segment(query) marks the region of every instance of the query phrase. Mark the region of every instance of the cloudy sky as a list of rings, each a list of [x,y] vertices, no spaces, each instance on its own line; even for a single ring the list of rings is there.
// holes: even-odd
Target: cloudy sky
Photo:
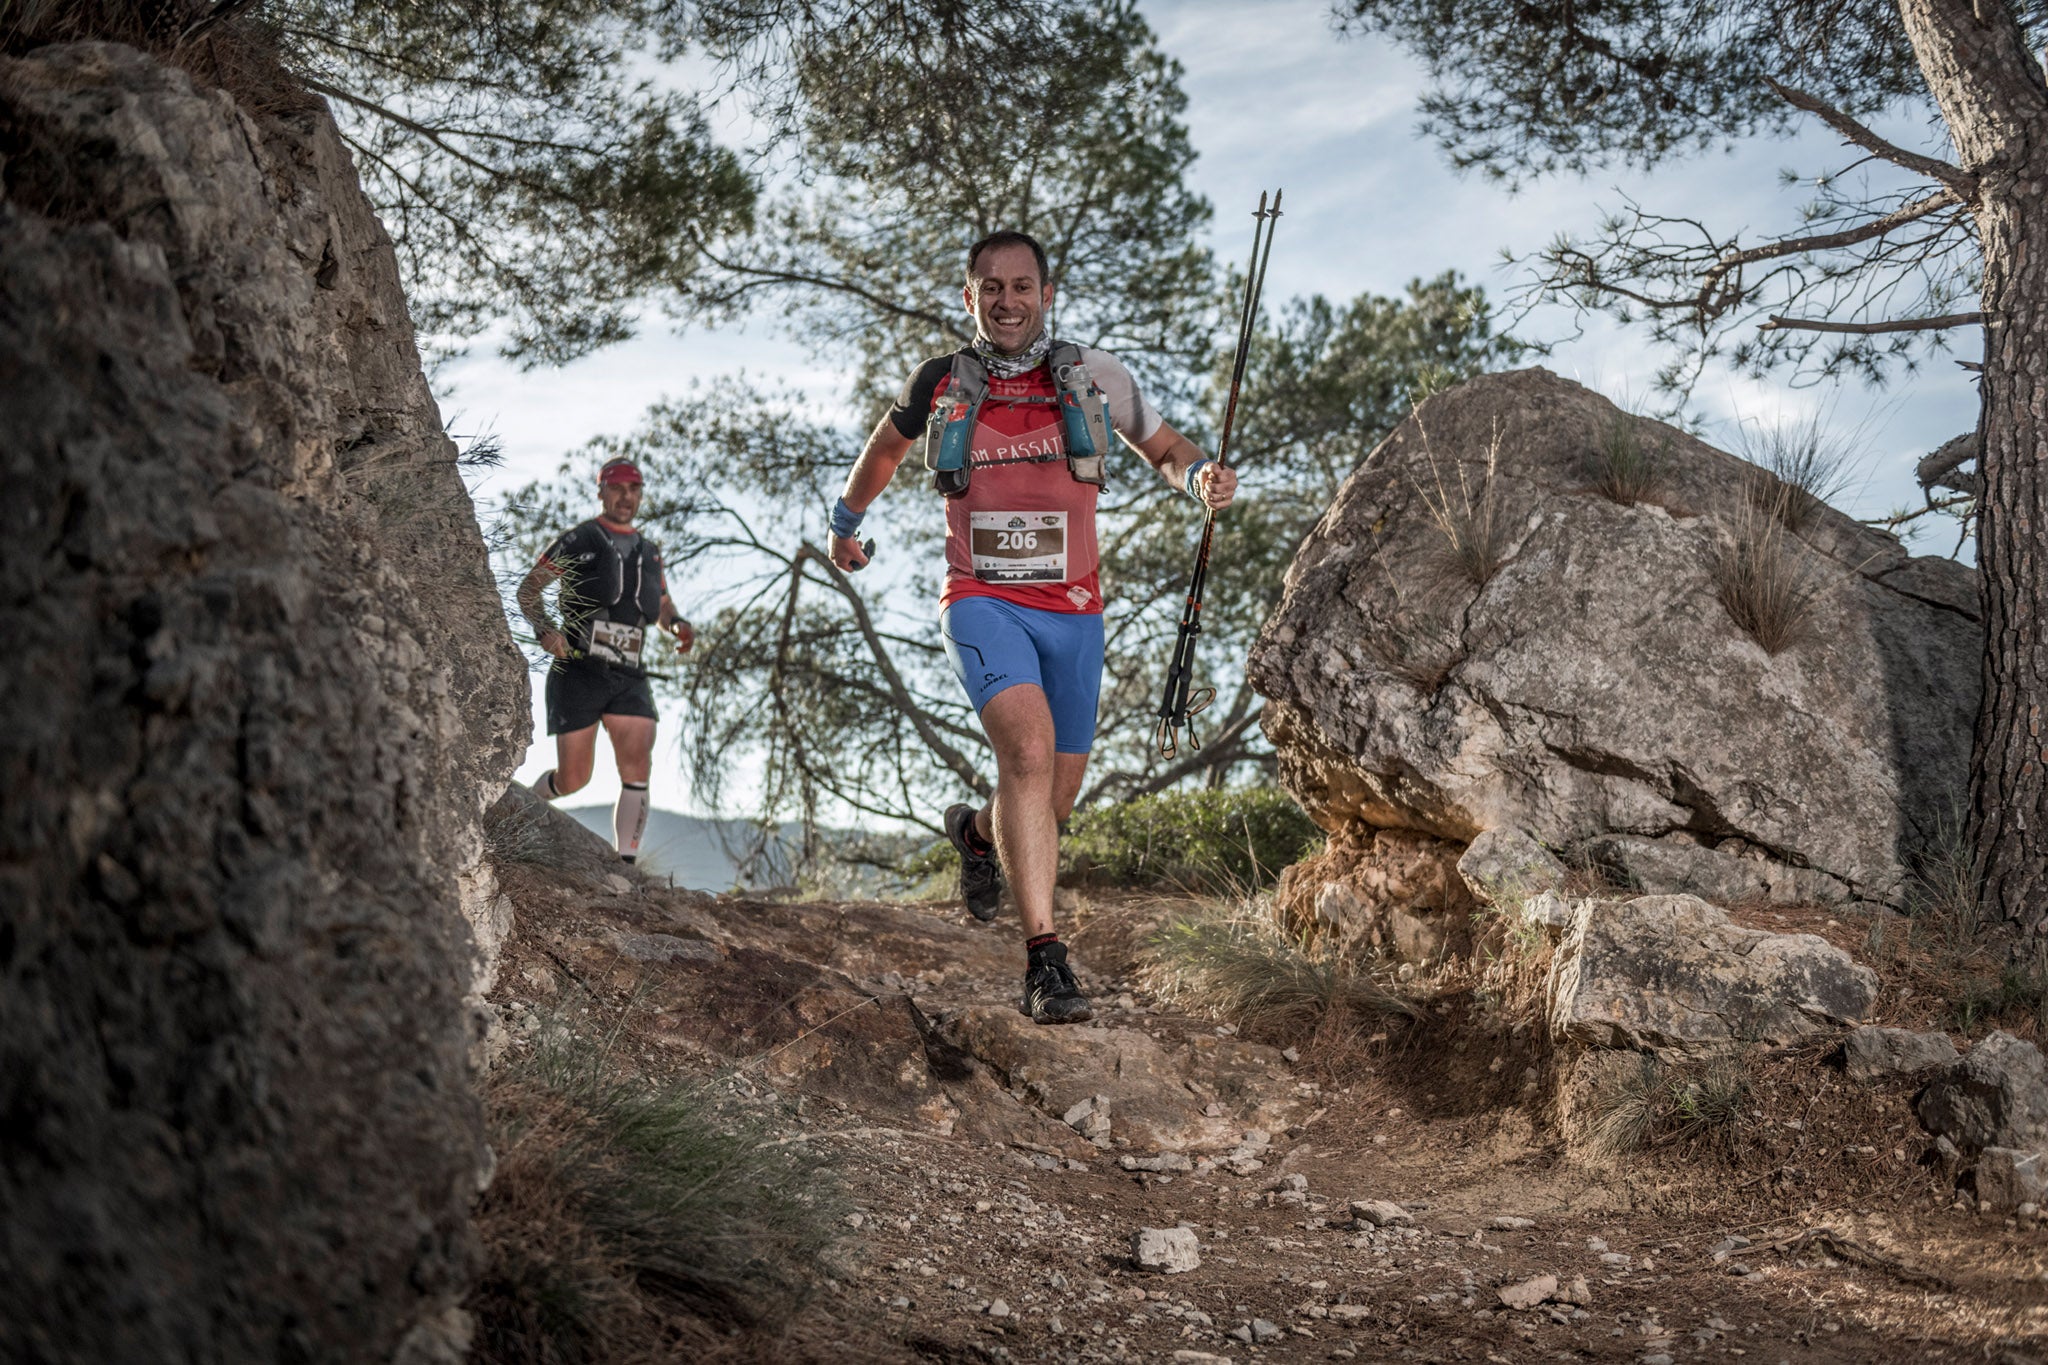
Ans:
[[[1562,232],[1588,234],[1622,193],[1663,212],[1700,216],[1719,231],[1758,236],[1789,229],[1802,193],[1779,185],[1781,168],[1810,173],[1841,158],[1826,131],[1689,160],[1645,177],[1620,171],[1538,183],[1517,194],[1450,170],[1436,148],[1414,136],[1422,75],[1400,51],[1376,39],[1338,39],[1328,26],[1326,0],[1148,0],[1142,6],[1167,51],[1184,63],[1190,137],[1199,154],[1191,181],[1216,209],[1210,244],[1229,262],[1249,251],[1251,212],[1262,189],[1285,186],[1287,211],[1270,264],[1267,303],[1317,291],[1340,301],[1364,291],[1397,295],[1410,279],[1455,268],[1499,299],[1513,278],[1499,264],[1502,249],[1525,256]],[[494,431],[504,443],[507,465],[478,487],[481,501],[555,471],[564,455],[598,434],[629,429],[649,404],[711,373],[739,369],[792,386],[828,412],[841,406],[849,376],[815,363],[764,320],[737,332],[672,334],[656,322],[644,336],[559,370],[522,372],[484,352],[445,366],[438,380],[452,431]],[[1975,423],[1975,397],[1966,375],[1947,358],[1939,358],[1875,394],[1855,384],[1798,390],[1710,371],[1693,396],[1716,444],[1734,445],[1737,424],[1820,418],[1858,440],[1861,461],[1845,509],[1868,516],[1917,499],[1910,470],[1920,454]],[[1657,359],[1638,334],[1595,322],[1541,364],[1621,401],[1648,397]],[[691,810],[668,728],[656,769],[655,803],[667,809]],[[1572,332],[1570,316],[1553,310],[1527,319],[1517,332],[1549,340]],[[553,747],[539,725],[520,779],[530,781],[551,764]],[[605,754],[597,778],[575,802],[610,802],[618,789]],[[1947,552],[1938,532],[1920,543],[1921,552]],[[1967,334],[1957,333],[1959,352],[1973,355]],[[689,585],[677,582],[686,614]]]

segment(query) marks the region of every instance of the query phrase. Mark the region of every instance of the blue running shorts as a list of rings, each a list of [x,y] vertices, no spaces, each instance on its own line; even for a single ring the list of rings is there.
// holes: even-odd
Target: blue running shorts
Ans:
[[[1011,686],[1027,683],[1039,686],[1046,696],[1054,723],[1056,753],[1089,754],[1094,740],[1104,655],[1104,618],[1098,613],[1062,613],[1023,607],[991,597],[975,596],[956,600],[941,613],[941,627],[947,653],[977,715],[992,697]]]

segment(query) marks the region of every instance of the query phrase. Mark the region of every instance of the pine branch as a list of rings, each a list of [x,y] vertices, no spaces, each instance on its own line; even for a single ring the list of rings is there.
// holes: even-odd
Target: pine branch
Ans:
[[[1851,143],[1901,167],[1945,185],[1963,201],[1974,200],[1978,187],[1977,177],[1950,162],[1899,148],[1859,122],[1812,95],[1786,86],[1772,79],[1765,79],[1773,91],[1795,107],[1818,117]]]
[[[1801,319],[1772,316],[1758,327],[1760,331],[1792,330],[1866,335],[1916,331],[1938,330],[1983,324],[1984,316],[1981,312],[1968,312],[1937,317],[1864,323],[1831,321],[1823,319]]]

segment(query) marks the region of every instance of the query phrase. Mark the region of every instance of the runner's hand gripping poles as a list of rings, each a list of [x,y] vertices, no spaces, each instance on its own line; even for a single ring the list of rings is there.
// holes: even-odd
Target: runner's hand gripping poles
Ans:
[[[1179,752],[1180,730],[1185,727],[1190,747],[1198,750],[1201,746],[1191,719],[1215,700],[1215,688],[1191,689],[1193,658],[1200,625],[1203,595],[1218,513],[1207,505],[1195,565],[1191,574],[1160,708],[1156,737],[1161,757],[1172,760]],[[1281,213],[1281,190],[1272,191],[1270,210],[1267,195],[1263,191],[1256,214],[1251,267],[1247,276],[1229,390],[1215,462],[1227,467],[1230,438],[1276,222]]]

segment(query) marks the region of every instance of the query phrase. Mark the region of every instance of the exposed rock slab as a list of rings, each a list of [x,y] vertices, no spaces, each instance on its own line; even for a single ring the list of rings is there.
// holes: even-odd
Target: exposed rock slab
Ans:
[[[1736,926],[1722,910],[1695,897],[1680,895],[1588,902],[1580,907],[1554,961],[1551,982],[1551,1024],[1558,1035],[1593,1047],[1697,1053],[1760,1042],[1782,1045],[1861,1020],[1876,996],[1876,976],[1817,935],[1768,933]]]
[[[987,1065],[1013,1089],[1021,1089],[1049,1114],[1065,1115],[1084,1102],[1108,1114],[1108,1137],[1142,1150],[1186,1152],[1219,1151],[1236,1145],[1247,1124],[1276,1129],[1286,1127],[1300,1106],[1279,1084],[1285,1068],[1276,1049],[1211,1035],[1196,1035],[1171,1051],[1142,1030],[1094,1025],[1045,1028],[1010,1007],[967,1007],[937,1021],[940,1035],[950,1044]],[[1212,1116],[1187,1081],[1228,1100],[1229,1113]]]
[[[1764,857],[1786,868],[1815,872],[1832,896],[1893,897],[1902,882],[1901,852],[1929,833],[1964,790],[1982,647],[1972,570],[1906,555],[1895,541],[1821,507],[1790,545],[1794,560],[1821,577],[1807,636],[1773,656],[1738,628],[1719,599],[1713,566],[1731,547],[1751,467],[1672,428],[1625,415],[1601,397],[1541,369],[1481,377],[1432,398],[1365,459],[1294,560],[1282,602],[1264,628],[1249,665],[1284,783],[1325,830],[1404,828],[1463,843],[1490,829],[1519,828],[1560,850],[1615,833]],[[1481,586],[1452,569],[1432,507],[1446,497],[1504,509],[1503,565]],[[1615,503],[1590,490],[1589,458],[1616,429],[1630,432],[1669,469],[1660,505]],[[1642,860],[1643,891],[1677,891],[1651,862]]]

